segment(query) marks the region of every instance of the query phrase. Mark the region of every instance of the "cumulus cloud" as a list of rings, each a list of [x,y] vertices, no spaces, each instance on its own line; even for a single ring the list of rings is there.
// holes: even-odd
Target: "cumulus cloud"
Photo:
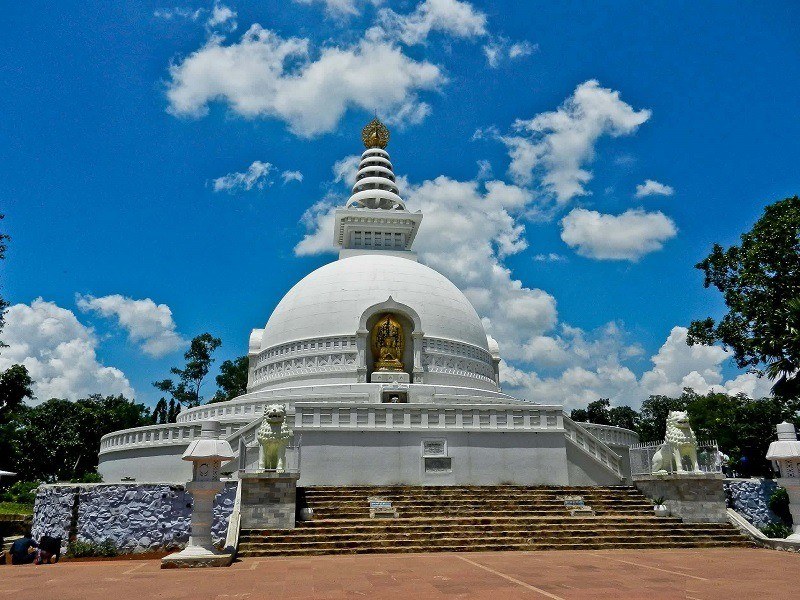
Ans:
[[[638,198],[655,195],[670,196],[674,195],[674,189],[670,186],[648,178],[643,184],[637,184],[635,195]]]
[[[512,42],[504,37],[498,37],[483,45],[482,49],[487,60],[488,65],[492,68],[498,68],[505,61],[519,59],[530,55],[538,50],[538,44],[533,44],[527,41]]]
[[[372,30],[371,35],[385,36],[390,38],[395,37],[407,45],[424,44],[431,32],[438,32],[458,38],[469,39],[486,35],[487,16],[468,2],[457,0],[423,0],[410,14],[399,14],[390,9],[380,10],[378,31]]]
[[[429,62],[412,60],[391,42],[365,39],[350,47],[324,47],[316,59],[312,59],[309,40],[295,37],[285,38],[254,23],[238,42],[226,45],[218,36],[212,36],[204,46],[170,67],[170,79],[167,87],[168,111],[177,116],[200,118],[208,113],[210,102],[224,102],[236,113],[247,118],[268,117],[280,119],[297,135],[309,137],[333,130],[348,108],[355,107],[390,115],[401,108],[410,119],[418,119],[425,110],[417,96],[418,92],[438,89],[446,80],[440,69]]]
[[[349,187],[351,187],[355,184],[355,180],[359,164],[361,159],[361,155],[349,155],[335,162],[332,168],[334,176],[334,182],[338,183],[342,182]]]
[[[254,161],[245,172],[233,172],[213,180],[213,190],[216,192],[224,191],[230,193],[234,193],[238,191],[249,191],[255,188],[261,190],[273,183],[269,175],[275,170],[271,163],[259,161]]]
[[[130,340],[138,344],[144,353],[155,358],[162,357],[183,347],[188,342],[177,332],[171,309],[165,304],[157,304],[149,298],[138,300],[116,294],[100,297],[77,295],[76,300],[78,308],[85,312],[93,312],[107,318],[116,318],[118,325],[127,331]]]
[[[299,171],[294,171],[286,170],[281,173],[281,175],[284,184],[294,181],[299,182],[303,182],[303,174]]]
[[[651,111],[644,109],[638,111],[622,100],[619,92],[603,87],[595,80],[589,80],[577,86],[573,94],[555,111],[541,113],[529,120],[518,119],[513,126],[514,134],[497,136],[507,147],[511,159],[509,173],[518,185],[531,185],[537,177],[543,191],[553,196],[558,205],[564,205],[575,197],[589,194],[585,187],[593,175],[584,167],[593,160],[596,142],[604,135],[615,137],[632,134],[651,117]]]
[[[384,3],[384,0],[293,0],[295,3],[307,5],[322,4],[327,15],[338,18],[353,16],[360,14],[364,5],[369,5],[378,6]]]
[[[210,15],[206,22],[206,26],[211,29],[218,28],[223,28],[229,31],[234,31],[238,25],[236,20],[237,12],[227,6],[217,3],[213,7]]]
[[[488,332],[501,342],[504,356],[522,356],[524,345],[530,337],[538,335],[554,326],[557,316],[556,303],[551,295],[539,289],[526,287],[513,276],[503,259],[525,249],[524,226],[518,222],[519,216],[534,199],[530,191],[499,181],[459,181],[443,176],[416,185],[403,182],[403,196],[410,211],[423,210],[424,218],[414,244],[421,261],[449,277],[469,298],[483,319]],[[303,218],[308,232],[295,248],[297,255],[315,254],[334,250],[332,236],[335,206],[343,204],[343,198],[332,195],[312,207]],[[345,180],[355,173],[358,157],[350,157],[335,164],[334,171],[338,180]]]
[[[561,220],[561,239],[579,254],[586,257],[604,260],[623,260],[636,261],[646,254],[661,249],[666,241],[677,235],[677,228],[673,220],[660,212],[646,212],[641,209],[630,209],[619,215],[604,214],[594,211],[579,208],[574,209]]]
[[[680,393],[682,385],[694,383],[698,391],[705,391],[710,384],[733,393],[743,391],[751,396],[765,393],[769,385],[746,373],[723,383],[722,365],[728,354],[717,347],[686,347],[684,334],[681,340],[672,336],[647,367],[644,349],[632,339],[621,323],[612,322],[589,332],[559,321],[555,297],[543,290],[522,284],[507,266],[506,259],[527,249],[522,221],[537,197],[529,189],[495,180],[458,181],[443,175],[417,184],[398,178],[408,209],[425,213],[414,246],[421,262],[443,273],[467,295],[481,317],[488,334],[499,342],[502,357],[501,374],[505,392],[543,403],[565,403],[568,409],[604,397],[636,407],[650,394],[670,390]],[[333,242],[334,210],[346,200],[345,186],[351,184],[360,157],[353,155],[336,162],[332,174],[342,187],[339,193],[333,190],[304,214],[303,223],[308,231],[294,249],[297,256],[335,251]],[[564,258],[557,254],[541,255],[541,260],[557,262]]]
[[[80,323],[72,311],[62,308],[39,297],[29,305],[17,304],[10,307],[6,313],[6,325],[3,332],[3,340],[7,345],[0,353],[0,370],[4,370],[15,364],[21,364],[26,367],[35,383],[33,387],[37,400],[42,401],[55,397],[75,400],[96,393],[107,395],[123,394],[131,399],[136,395],[124,373],[119,369],[103,365],[97,357],[98,340],[92,329]]]

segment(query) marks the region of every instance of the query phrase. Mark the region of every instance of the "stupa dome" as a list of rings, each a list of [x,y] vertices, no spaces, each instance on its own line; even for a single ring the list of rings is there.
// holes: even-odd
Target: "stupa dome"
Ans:
[[[475,346],[488,352],[487,337],[480,318],[467,298],[455,285],[440,273],[413,260],[389,255],[365,254],[335,261],[312,272],[291,288],[274,310],[262,334],[260,348],[262,350],[290,342],[333,336],[355,335],[364,312],[370,307],[388,300],[390,296],[397,303],[408,306],[418,314],[425,337],[454,341]]]

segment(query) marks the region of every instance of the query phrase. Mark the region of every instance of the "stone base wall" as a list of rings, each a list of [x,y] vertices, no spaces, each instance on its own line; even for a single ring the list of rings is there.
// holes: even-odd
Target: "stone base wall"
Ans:
[[[35,539],[45,535],[62,538],[64,550],[70,539],[98,543],[111,539],[121,553],[135,553],[183,548],[189,538],[192,498],[182,485],[136,483],[66,485],[65,484],[43,485],[37,491],[32,530]],[[236,482],[229,482],[215,499],[212,538],[215,544],[224,543],[236,493]]]
[[[781,521],[769,508],[769,499],[778,486],[776,481],[767,479],[725,479],[724,487],[729,506],[746,518],[749,522],[760,529],[768,524]]]
[[[633,483],[642,493],[652,499],[663,497],[671,516],[679,517],[686,523],[723,523],[728,521],[726,509],[725,494],[722,483],[722,476],[708,475],[667,475],[665,476],[651,476],[635,478]]]
[[[242,488],[240,509],[242,529],[291,529],[295,528],[296,502],[296,486],[299,475],[291,474],[263,473],[241,474]]]

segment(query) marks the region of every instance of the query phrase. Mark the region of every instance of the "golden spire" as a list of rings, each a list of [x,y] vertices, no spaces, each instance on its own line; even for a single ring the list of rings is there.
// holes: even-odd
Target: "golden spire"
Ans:
[[[375,148],[375,147],[384,149],[388,145],[389,137],[389,129],[376,117],[366,125],[362,131],[362,140],[366,148]]]

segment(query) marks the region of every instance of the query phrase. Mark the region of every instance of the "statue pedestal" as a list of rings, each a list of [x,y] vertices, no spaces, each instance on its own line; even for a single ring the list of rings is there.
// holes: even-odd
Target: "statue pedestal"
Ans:
[[[410,376],[408,373],[400,371],[376,371],[371,374],[370,379],[372,383],[395,383],[397,384],[402,383],[406,384],[410,383]]]
[[[664,498],[663,503],[667,508],[671,516],[680,518],[687,523],[728,523],[725,495],[723,485],[724,475],[715,473],[703,474],[686,473],[678,474],[635,476],[633,480],[634,486],[651,499]]]
[[[240,524],[241,529],[293,529],[295,525],[296,503],[296,483],[300,476],[299,473],[265,471],[252,473],[239,472],[242,487],[241,492]]]

